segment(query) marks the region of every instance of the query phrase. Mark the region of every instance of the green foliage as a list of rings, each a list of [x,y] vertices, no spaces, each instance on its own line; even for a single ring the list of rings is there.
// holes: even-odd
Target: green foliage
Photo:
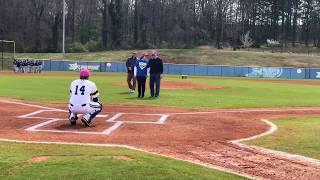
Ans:
[[[85,49],[86,49],[90,52],[94,52],[100,49],[101,47],[101,43],[100,43],[97,41],[91,40],[85,44]]]
[[[267,148],[302,155],[318,159],[320,159],[320,142],[319,144],[320,138],[320,117],[301,117],[297,118],[286,118],[278,119],[271,121],[278,126],[279,130],[273,134],[259,139],[247,142],[245,143],[249,144]]]
[[[67,44],[66,48],[66,52],[71,53],[77,53],[86,52],[88,51],[84,45],[78,42],[74,42],[76,43]]]

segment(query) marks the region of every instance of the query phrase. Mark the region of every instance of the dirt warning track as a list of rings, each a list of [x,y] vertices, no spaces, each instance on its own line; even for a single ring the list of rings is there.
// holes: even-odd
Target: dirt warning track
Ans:
[[[91,144],[118,144],[133,147],[147,151],[214,167],[218,167],[229,171],[260,178],[267,179],[320,179],[320,162],[316,160],[244,145],[238,140],[255,136],[270,131],[270,125],[261,120],[282,117],[292,117],[310,115],[320,115],[320,108],[245,109],[211,110],[199,111],[199,110],[146,106],[118,105],[105,105],[102,114],[94,120],[95,127],[87,128],[79,122],[75,127],[70,127],[67,117],[66,104],[39,104],[9,99],[0,99],[0,121],[2,125],[0,132],[0,139],[22,141]]]

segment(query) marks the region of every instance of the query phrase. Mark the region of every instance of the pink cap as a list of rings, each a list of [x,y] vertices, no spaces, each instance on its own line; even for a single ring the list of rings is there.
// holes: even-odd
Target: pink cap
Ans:
[[[148,52],[144,51],[141,55],[143,57],[148,55]]]
[[[152,56],[157,56],[158,54],[157,50],[152,50]]]
[[[90,71],[88,69],[84,69],[80,71],[80,76],[83,77],[89,77],[90,75]]]

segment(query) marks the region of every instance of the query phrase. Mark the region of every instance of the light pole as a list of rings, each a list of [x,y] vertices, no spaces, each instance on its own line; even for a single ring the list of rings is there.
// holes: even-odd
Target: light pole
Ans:
[[[66,5],[65,0],[63,0],[63,33],[62,37],[63,35],[62,46],[62,56],[64,60],[65,52],[65,19],[66,11],[65,13],[66,9]]]

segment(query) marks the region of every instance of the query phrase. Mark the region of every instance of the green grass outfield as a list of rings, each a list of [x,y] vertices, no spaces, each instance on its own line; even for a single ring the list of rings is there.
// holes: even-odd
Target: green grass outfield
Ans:
[[[284,118],[271,121],[276,124],[279,129],[274,133],[270,135],[251,141],[245,142],[246,144],[253,145],[270,149],[292,153],[314,158],[320,159],[320,117],[306,117],[302,118]]]
[[[125,82],[127,76],[122,73],[114,73],[109,76],[102,77],[94,76],[91,78],[97,85],[101,95],[101,101],[104,103],[115,103],[155,105],[166,106],[184,107],[189,108],[233,108],[266,107],[286,107],[309,106],[320,106],[320,100],[319,87],[308,85],[283,84],[267,82],[245,81],[233,78],[228,79],[222,78],[190,78],[184,81],[178,77],[170,76],[164,77],[164,80],[172,81],[191,82],[223,86],[223,89],[193,90],[161,90],[161,96],[159,100],[154,100],[146,98],[142,100],[138,100],[135,94],[129,94],[126,87],[113,86],[112,83]],[[58,103],[67,103],[69,96],[69,86],[71,81],[77,78],[77,76],[71,77],[20,76],[19,77],[7,76],[0,76],[0,91],[0,96],[49,103],[53,102]],[[149,90],[146,90],[146,96],[149,96]]]
[[[193,164],[153,155],[121,148],[85,147],[81,146],[61,145],[49,145],[14,143],[0,142],[0,179],[5,180],[20,179],[30,179],[34,180],[38,179],[55,180],[59,179],[78,180],[117,179],[121,179],[125,180],[130,179],[219,179],[246,179],[239,176],[225,173]],[[48,157],[47,160],[39,162],[32,162],[31,158],[42,156]],[[116,157],[125,157],[128,159],[120,159]]]

